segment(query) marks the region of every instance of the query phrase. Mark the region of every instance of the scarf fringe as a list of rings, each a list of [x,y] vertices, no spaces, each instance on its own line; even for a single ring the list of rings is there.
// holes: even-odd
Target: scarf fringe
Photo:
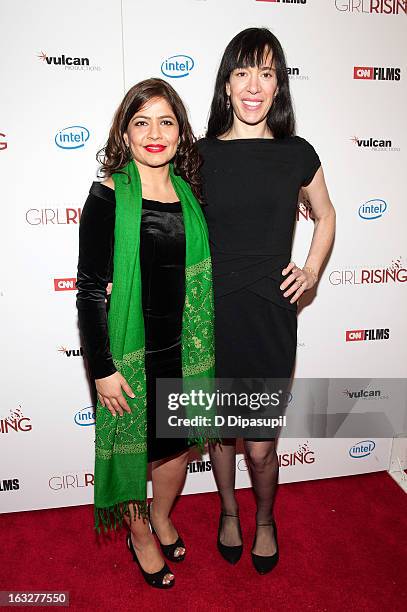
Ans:
[[[209,445],[215,446],[218,444],[222,444],[222,440],[216,432],[210,432],[212,433],[205,436],[199,435],[188,437],[188,444],[191,446],[196,446],[201,454],[203,454],[207,451],[206,446]]]
[[[125,516],[131,520],[131,516],[129,506],[132,506],[134,517],[140,519],[140,518],[147,519],[148,517],[148,513],[147,500],[130,500],[126,502],[119,502],[109,507],[103,508],[94,507],[94,528],[100,535],[102,526],[106,534],[109,529],[114,530],[121,528]]]

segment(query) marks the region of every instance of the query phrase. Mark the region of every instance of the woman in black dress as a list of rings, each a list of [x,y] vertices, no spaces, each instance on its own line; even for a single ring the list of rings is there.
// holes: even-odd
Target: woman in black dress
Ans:
[[[250,28],[238,34],[227,46],[218,71],[206,137],[197,143],[204,162],[202,168],[205,214],[208,224],[214,277],[216,346],[216,375],[220,378],[291,378],[295,360],[297,339],[297,302],[303,292],[315,285],[319,271],[333,241],[335,214],[328,194],[318,156],[310,143],[294,134],[294,119],[284,53],[276,37],[266,28]],[[277,532],[273,516],[273,505],[278,479],[278,460],[274,440],[244,440],[245,450],[257,505],[255,538],[252,549],[253,564],[259,573],[269,572],[278,562]],[[242,553],[242,541],[235,490],[235,440],[227,439],[220,445],[210,447],[211,461],[221,500],[217,548],[228,562],[237,563]],[[315,229],[308,256],[302,269],[290,261],[292,240],[300,188],[305,190],[315,216]]]
[[[193,190],[197,193],[199,158],[193,146],[193,136],[182,101],[170,85],[159,79],[149,79],[131,88],[117,110],[106,146],[99,156],[106,181],[93,183],[82,213],[80,228],[80,249],[77,286],[77,304],[84,351],[101,404],[115,416],[130,411],[123,392],[134,398],[126,379],[116,370],[109,348],[107,313],[109,299],[107,288],[113,277],[113,257],[116,201],[112,174],[120,170],[133,157],[140,176],[142,191],[142,209],[140,239],[140,260],[145,341],[145,363],[147,398],[147,443],[148,461],[152,463],[153,504],[150,508],[151,525],[159,539],[163,553],[174,562],[184,560],[186,549],[169,517],[174,501],[184,482],[189,448],[186,439],[155,439],[155,378],[160,377],[182,378],[181,343],[182,319],[185,296],[185,236],[182,210],[169,175],[169,162],[173,160],[176,171],[188,180]],[[173,586],[174,576],[162,558],[149,527],[148,521],[135,517],[130,506],[132,517],[128,545],[148,584],[161,588]]]

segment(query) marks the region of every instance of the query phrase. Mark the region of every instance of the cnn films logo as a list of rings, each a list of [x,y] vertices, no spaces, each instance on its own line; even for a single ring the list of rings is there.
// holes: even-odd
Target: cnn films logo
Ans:
[[[401,77],[401,68],[389,67],[377,67],[355,66],[353,70],[353,78],[357,80],[369,80],[392,81],[399,81]]]
[[[6,134],[0,132],[0,151],[5,150],[7,149],[8,145],[7,141],[6,140],[2,140],[6,138]]]
[[[370,456],[373,451],[376,445],[373,440],[364,440],[359,442],[352,446],[349,450],[349,456],[353,458],[364,458]]]
[[[20,489],[20,483],[18,478],[13,478],[9,479],[0,479],[0,493],[3,492],[7,492]]]
[[[187,472],[190,473],[197,473],[208,472],[212,471],[212,468],[211,461],[193,461],[188,463],[187,468]]]
[[[333,286],[344,285],[381,284],[393,283],[391,284],[405,283],[407,280],[407,269],[402,262],[402,258],[400,257],[392,261],[391,265],[387,267],[337,270],[331,271],[329,275],[329,281]]]
[[[383,199],[375,198],[366,202],[359,207],[358,212],[359,217],[364,220],[375,220],[380,218],[384,215],[388,208],[387,203]]]
[[[55,278],[54,281],[54,290],[57,291],[63,291],[76,290],[76,278]]]
[[[287,67],[287,73],[290,80],[309,80],[309,76],[303,73],[301,69],[298,67]]]
[[[300,445],[297,451],[278,453],[279,467],[289,467],[297,465],[301,465],[306,466],[315,463],[316,459],[315,452],[311,448],[308,441]],[[247,471],[248,469],[245,459],[240,459],[237,465],[239,471]]]
[[[89,57],[74,57],[69,55],[63,54],[57,56],[49,55],[46,52],[42,51],[36,55],[43,63],[49,66],[56,66],[64,68],[65,70],[84,71],[100,71],[102,67],[95,65],[91,65]]]
[[[165,76],[171,78],[181,78],[189,76],[195,65],[193,58],[187,55],[178,54],[178,55],[170,56],[162,62],[161,67],[161,73]]]
[[[366,149],[377,152],[389,152],[387,151],[396,152],[400,152],[400,147],[394,147],[392,140],[388,139],[380,139],[371,137],[367,138],[360,138],[355,136],[350,139],[353,144],[358,148],[362,149]]]
[[[86,127],[77,125],[72,125],[74,126],[69,126],[58,131],[54,139],[55,143],[59,148],[63,149],[74,150],[79,149],[84,147],[90,136],[90,132]]]
[[[352,391],[348,389],[344,389],[343,394],[349,399],[374,400],[385,400],[389,399],[389,396],[379,389],[361,389],[357,391]]]
[[[255,1],[262,2],[276,3],[287,4],[306,4],[307,2],[307,0],[257,0]]]
[[[23,415],[21,404],[17,408],[9,410],[9,415],[1,419],[0,420],[0,433],[7,434],[13,431],[17,433],[22,432],[27,432],[32,430],[31,419]]]
[[[379,14],[393,14],[391,15],[407,14],[407,0],[335,0],[335,7],[338,11],[356,13]]]
[[[94,474],[85,472],[80,474],[73,474],[55,475],[49,478],[48,485],[51,490],[56,491],[81,488],[85,488],[89,486],[94,486]]]
[[[26,221],[30,226],[69,225],[79,225],[82,208],[65,207],[67,208],[46,208],[38,209],[32,208],[27,210],[25,216]]]
[[[74,421],[76,425],[82,426],[86,426],[95,425],[96,417],[95,406],[90,406],[82,409],[76,412],[74,416]]]
[[[347,330],[345,333],[345,338],[346,342],[364,341],[383,340],[388,340],[390,337],[390,332],[389,328],[381,328],[377,329],[369,329]]]
[[[63,346],[62,346],[58,348],[58,352],[66,356],[67,357],[82,357],[83,355],[83,350],[81,346],[79,349],[69,349]]]

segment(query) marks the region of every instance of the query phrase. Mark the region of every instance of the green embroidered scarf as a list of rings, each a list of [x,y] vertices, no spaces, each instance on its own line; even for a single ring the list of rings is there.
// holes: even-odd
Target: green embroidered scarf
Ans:
[[[146,382],[144,358],[145,352],[145,343],[139,250],[142,203],[142,193],[140,175],[133,159],[120,173],[114,174],[116,204],[113,283],[108,320],[110,348],[116,369],[125,377],[135,395],[133,399],[124,394],[132,412],[115,417],[98,402],[96,412],[95,475],[94,505],[95,527],[100,533],[100,522],[106,529],[120,527],[124,515],[129,515],[129,503],[138,516],[146,516],[147,455]],[[186,292],[182,323],[182,368],[184,380],[214,376],[213,301],[211,263],[207,228],[201,208],[190,187],[181,177],[175,175],[173,168],[170,164],[170,177],[176,193],[181,203],[186,240],[186,265],[185,276]]]

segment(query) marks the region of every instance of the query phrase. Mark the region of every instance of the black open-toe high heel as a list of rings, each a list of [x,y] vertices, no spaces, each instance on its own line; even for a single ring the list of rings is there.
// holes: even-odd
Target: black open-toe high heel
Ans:
[[[261,556],[251,552],[252,561],[254,566],[258,573],[263,575],[268,573],[277,565],[279,558],[279,551],[277,535],[277,527],[274,519],[272,517],[271,521],[262,523],[256,523],[257,526],[271,526],[273,527],[276,546],[276,551],[273,555],[267,556]],[[252,549],[254,549],[256,541],[257,533],[256,529],[256,534],[254,538]]]
[[[185,545],[182,539],[179,535],[177,539],[174,543],[166,545],[161,543],[151,521],[150,510],[152,503],[148,504],[148,513],[152,532],[156,535],[160,545],[162,551],[166,558],[173,562],[180,562],[185,559],[186,553]],[[177,548],[184,548],[184,553],[175,557],[175,552]]]
[[[149,573],[145,571],[142,567],[138,558],[131,539],[131,534],[128,534],[126,540],[128,548],[132,554],[134,560],[137,564],[146,582],[151,586],[156,588],[165,589],[172,588],[175,583],[175,577],[168,583],[162,582],[167,574],[173,574],[169,567],[165,562],[162,568],[157,572],[153,573]]]
[[[239,533],[242,540],[242,534],[240,525],[239,516],[237,515],[229,514],[222,511],[220,514],[218,530],[217,542],[217,546],[220,553],[225,560],[232,564],[236,564],[240,560],[243,550],[243,544],[235,546],[228,546],[223,544],[220,539],[221,531],[224,517],[232,517],[238,519],[238,525]]]

